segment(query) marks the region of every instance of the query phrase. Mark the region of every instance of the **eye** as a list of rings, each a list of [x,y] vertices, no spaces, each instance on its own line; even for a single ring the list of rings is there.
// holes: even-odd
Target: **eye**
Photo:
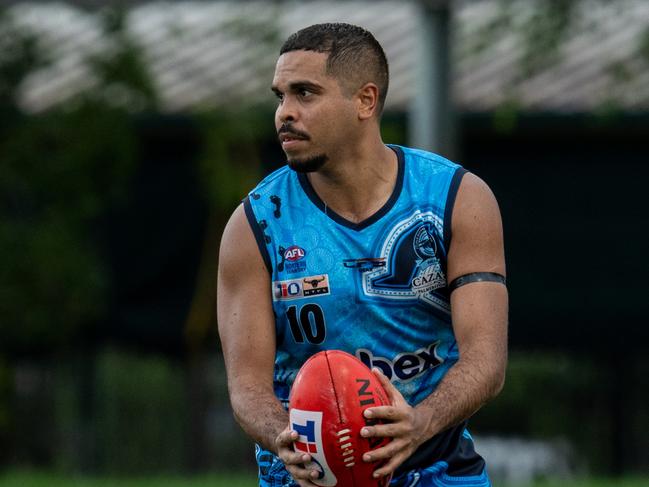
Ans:
[[[284,98],[284,94],[279,92],[274,92],[276,97],[280,103],[282,102]]]
[[[314,94],[310,91],[306,89],[300,89],[298,93],[300,97],[305,98],[309,97],[310,96]]]

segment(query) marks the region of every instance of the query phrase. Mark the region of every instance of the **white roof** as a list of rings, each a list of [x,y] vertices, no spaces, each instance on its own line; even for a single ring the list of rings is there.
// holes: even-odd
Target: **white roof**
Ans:
[[[413,96],[419,16],[416,1],[252,1],[248,2],[224,1],[144,2],[133,5],[126,15],[126,31],[142,49],[165,111],[202,110],[227,107],[236,108],[257,103],[275,103],[269,87],[279,46],[290,33],[310,24],[331,21],[343,21],[361,25],[372,31],[384,47],[390,64],[391,80],[386,109],[407,110]],[[490,21],[498,15],[500,2],[495,0],[453,1],[452,77],[454,104],[462,111],[489,111],[514,98],[523,109],[535,111],[580,112],[596,110],[611,102],[623,110],[640,111],[649,109],[649,55],[639,50],[644,38],[645,50],[649,52],[649,1],[641,0],[583,0],[554,63],[519,81],[518,68],[524,51],[520,31],[530,26],[526,23],[534,13],[534,1],[519,0],[515,2],[511,22],[507,27],[493,30],[484,46],[478,48]],[[20,89],[20,104],[26,111],[37,112],[62,102],[95,83],[87,58],[111,48],[111,40],[103,32],[99,11],[56,2],[42,3],[20,2],[7,7],[7,15],[18,26],[34,33],[47,51],[51,62],[30,75]],[[109,96],[121,96],[118,86]]]

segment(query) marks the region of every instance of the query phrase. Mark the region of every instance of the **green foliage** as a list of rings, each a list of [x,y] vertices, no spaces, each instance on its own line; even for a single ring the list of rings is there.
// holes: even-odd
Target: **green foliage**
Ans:
[[[641,41],[638,47],[638,52],[642,59],[647,63],[649,63],[649,27],[646,27],[641,37]]]
[[[162,357],[150,356],[145,358],[123,353],[109,352],[101,355],[97,364],[96,421],[98,471],[116,475],[173,472],[183,471],[186,460],[186,433],[188,425],[188,405],[186,399],[183,369]]]
[[[207,114],[199,117],[203,135],[204,145],[199,167],[202,185],[209,203],[214,210],[228,214],[254,186],[259,181],[261,164],[261,145],[274,137],[272,118],[267,111],[234,113],[219,113]]]
[[[536,353],[516,352],[510,358],[505,387],[499,396],[480,410],[471,420],[471,429],[477,434],[492,434],[549,440],[564,440],[574,447],[575,457],[571,459],[575,464],[588,467],[588,471],[599,473],[610,472],[615,452],[615,430],[618,419],[612,402],[616,394],[616,384],[621,379],[616,377],[610,361],[601,361],[602,357],[592,356],[573,356],[568,354]],[[649,420],[641,405],[648,401],[647,390],[639,382],[637,390],[626,403],[629,410],[635,412],[631,421],[644,428]],[[638,378],[646,376],[647,364],[634,364],[634,357],[629,357],[626,371],[634,381]],[[643,445],[643,438],[639,437],[631,440]]]
[[[0,210],[0,244],[5,262],[0,269],[0,307],[2,314],[0,329],[3,336],[2,348],[45,345],[58,342],[82,325],[99,317],[105,308],[105,294],[108,278],[100,252],[101,234],[95,232],[97,219],[124,194],[133,166],[134,142],[129,120],[124,113],[104,106],[85,104],[71,112],[56,111],[37,117],[23,118],[9,128],[4,139],[0,140],[0,192],[2,196]]]
[[[10,397],[13,391],[13,379],[11,375],[11,370],[1,355],[0,356],[0,445],[4,444],[11,428],[11,417],[9,407]],[[0,461],[2,461],[5,454],[0,451]]]
[[[14,26],[4,8],[0,7],[0,120],[8,115],[8,111],[15,111],[16,93],[20,85],[28,73],[45,62],[45,55],[38,47],[36,38],[32,33],[21,30]],[[2,125],[0,125],[0,135],[2,132]]]
[[[102,20],[105,36],[110,40],[110,47],[99,55],[91,56],[87,61],[98,81],[98,85],[94,87],[83,95],[95,100],[102,101],[109,106],[118,107],[130,112],[153,111],[157,110],[159,102],[156,87],[150,74],[141,48],[128,33],[125,28],[126,12],[125,8],[109,8],[103,10]]]
[[[135,141],[130,111],[155,108],[157,97],[138,48],[123,31],[123,13],[108,8],[104,12],[106,33],[111,47],[104,53],[88,60],[96,80],[96,85],[59,107],[41,115],[29,117],[19,114],[17,98],[21,82],[48,57],[30,33],[19,31],[0,10],[0,184],[0,246],[3,250],[3,263],[0,267],[0,351],[46,349],[66,342],[85,325],[95,322],[105,313],[109,280],[102,247],[104,237],[99,222],[106,212],[118,205],[126,193],[135,165]]]
[[[574,14],[579,2],[560,0],[545,0],[537,3],[537,7],[533,12],[522,24],[520,28],[520,35],[523,41],[524,50],[520,62],[520,71],[518,75],[521,80],[528,78],[542,70],[560,61],[561,47],[570,32],[570,28],[574,21]]]

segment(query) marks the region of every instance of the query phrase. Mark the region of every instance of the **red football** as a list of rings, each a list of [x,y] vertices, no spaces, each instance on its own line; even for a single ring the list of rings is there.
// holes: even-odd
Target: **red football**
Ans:
[[[323,486],[384,487],[389,483],[390,478],[373,479],[372,474],[379,464],[363,462],[362,457],[365,452],[379,448],[389,442],[389,438],[363,438],[360,434],[361,427],[377,423],[363,417],[363,411],[370,407],[390,404],[386,392],[374,374],[357,358],[343,351],[331,350],[319,352],[307,360],[298,373],[291,391],[289,409],[291,428],[299,433],[299,438],[294,445],[296,451],[308,452],[321,473],[320,478],[313,483]]]

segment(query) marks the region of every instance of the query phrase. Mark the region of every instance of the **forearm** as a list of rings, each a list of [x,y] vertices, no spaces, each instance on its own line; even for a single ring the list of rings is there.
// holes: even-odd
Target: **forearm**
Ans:
[[[416,410],[426,418],[428,437],[431,437],[467,419],[471,416],[487,402],[496,396],[502,388],[504,383],[506,362],[506,350],[502,352],[499,360],[493,357],[489,360],[485,360],[484,352],[476,350],[463,353],[460,359],[447,373],[434,392],[416,406]]]
[[[245,432],[257,443],[264,448],[276,453],[275,439],[287,426],[289,422],[288,412],[284,408],[272,392],[261,392],[257,389],[252,387],[238,387],[236,391],[231,391],[231,401],[235,418]]]

